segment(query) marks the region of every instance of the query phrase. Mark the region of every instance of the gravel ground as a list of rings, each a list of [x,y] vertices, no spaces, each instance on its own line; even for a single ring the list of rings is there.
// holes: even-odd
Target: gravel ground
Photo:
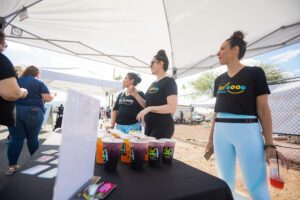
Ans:
[[[205,145],[209,135],[210,127],[207,123],[203,125],[192,126],[184,125],[176,125],[175,132],[174,136],[177,141],[175,152],[175,158],[184,162],[189,165],[206,172],[217,177],[217,173],[215,163],[215,159],[213,155],[209,161],[206,161],[204,157],[203,158],[205,147]],[[269,186],[272,198],[272,199],[277,200],[300,200],[300,171],[298,170],[290,169],[286,175],[287,180],[285,184],[285,188],[282,190],[275,189]],[[248,193],[243,181],[242,175],[238,163],[237,164],[236,189],[247,195]]]

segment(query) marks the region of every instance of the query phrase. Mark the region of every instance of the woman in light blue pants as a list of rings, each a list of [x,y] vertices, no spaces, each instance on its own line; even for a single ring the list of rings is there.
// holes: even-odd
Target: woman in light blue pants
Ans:
[[[226,123],[216,122],[214,129],[214,147],[216,158],[218,174],[221,178],[227,182],[232,191],[234,191],[235,185],[236,162],[236,158],[238,159],[245,183],[252,198],[255,199],[262,199],[266,200],[270,199],[266,177],[266,165],[263,145],[264,145],[259,123],[250,123],[246,124],[240,123]],[[247,115],[240,115],[225,113],[218,113],[216,118],[256,118],[255,116]]]
[[[278,156],[288,167],[289,161],[279,152],[277,152],[272,140],[272,125],[271,112],[268,105],[268,95],[270,93],[264,72],[261,68],[244,66],[240,62],[246,51],[246,43],[243,39],[243,32],[237,31],[228,39],[223,43],[218,53],[218,57],[221,65],[227,65],[227,71],[216,78],[214,88],[214,96],[216,97],[215,112],[213,118],[211,134],[206,149],[207,153],[215,151],[218,176],[227,183],[233,192],[235,191],[236,158],[239,161],[245,183],[252,199],[255,200],[270,200],[270,194],[268,188],[266,170],[266,161],[268,162],[270,158]]]

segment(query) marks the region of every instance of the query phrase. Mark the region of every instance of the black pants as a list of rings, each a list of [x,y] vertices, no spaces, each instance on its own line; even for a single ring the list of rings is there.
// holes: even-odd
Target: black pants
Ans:
[[[170,138],[173,136],[174,132],[174,122],[172,118],[168,117],[160,120],[155,121],[150,123],[146,121],[145,134],[145,135],[157,138],[157,139],[164,138]]]

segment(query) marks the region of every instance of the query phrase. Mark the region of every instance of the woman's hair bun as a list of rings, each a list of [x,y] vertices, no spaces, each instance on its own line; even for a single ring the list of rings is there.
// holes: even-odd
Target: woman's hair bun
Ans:
[[[127,74],[130,80],[134,80],[134,83],[133,83],[135,86],[141,82],[142,80],[139,74],[131,72],[127,73]]]
[[[231,37],[231,38],[235,38],[243,40],[244,38],[244,33],[240,31],[235,31]]]
[[[142,80],[139,74],[137,74],[137,80],[136,81],[138,85]]]
[[[158,56],[161,56],[166,57],[166,53],[165,50],[159,50],[157,53]]]

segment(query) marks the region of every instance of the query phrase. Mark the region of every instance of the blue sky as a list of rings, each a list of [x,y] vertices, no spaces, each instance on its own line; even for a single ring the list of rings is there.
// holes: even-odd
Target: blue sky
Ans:
[[[271,64],[278,67],[280,70],[291,73],[295,76],[300,76],[300,43],[299,43],[283,48],[267,53],[254,57],[253,59],[261,61],[268,64]]]

